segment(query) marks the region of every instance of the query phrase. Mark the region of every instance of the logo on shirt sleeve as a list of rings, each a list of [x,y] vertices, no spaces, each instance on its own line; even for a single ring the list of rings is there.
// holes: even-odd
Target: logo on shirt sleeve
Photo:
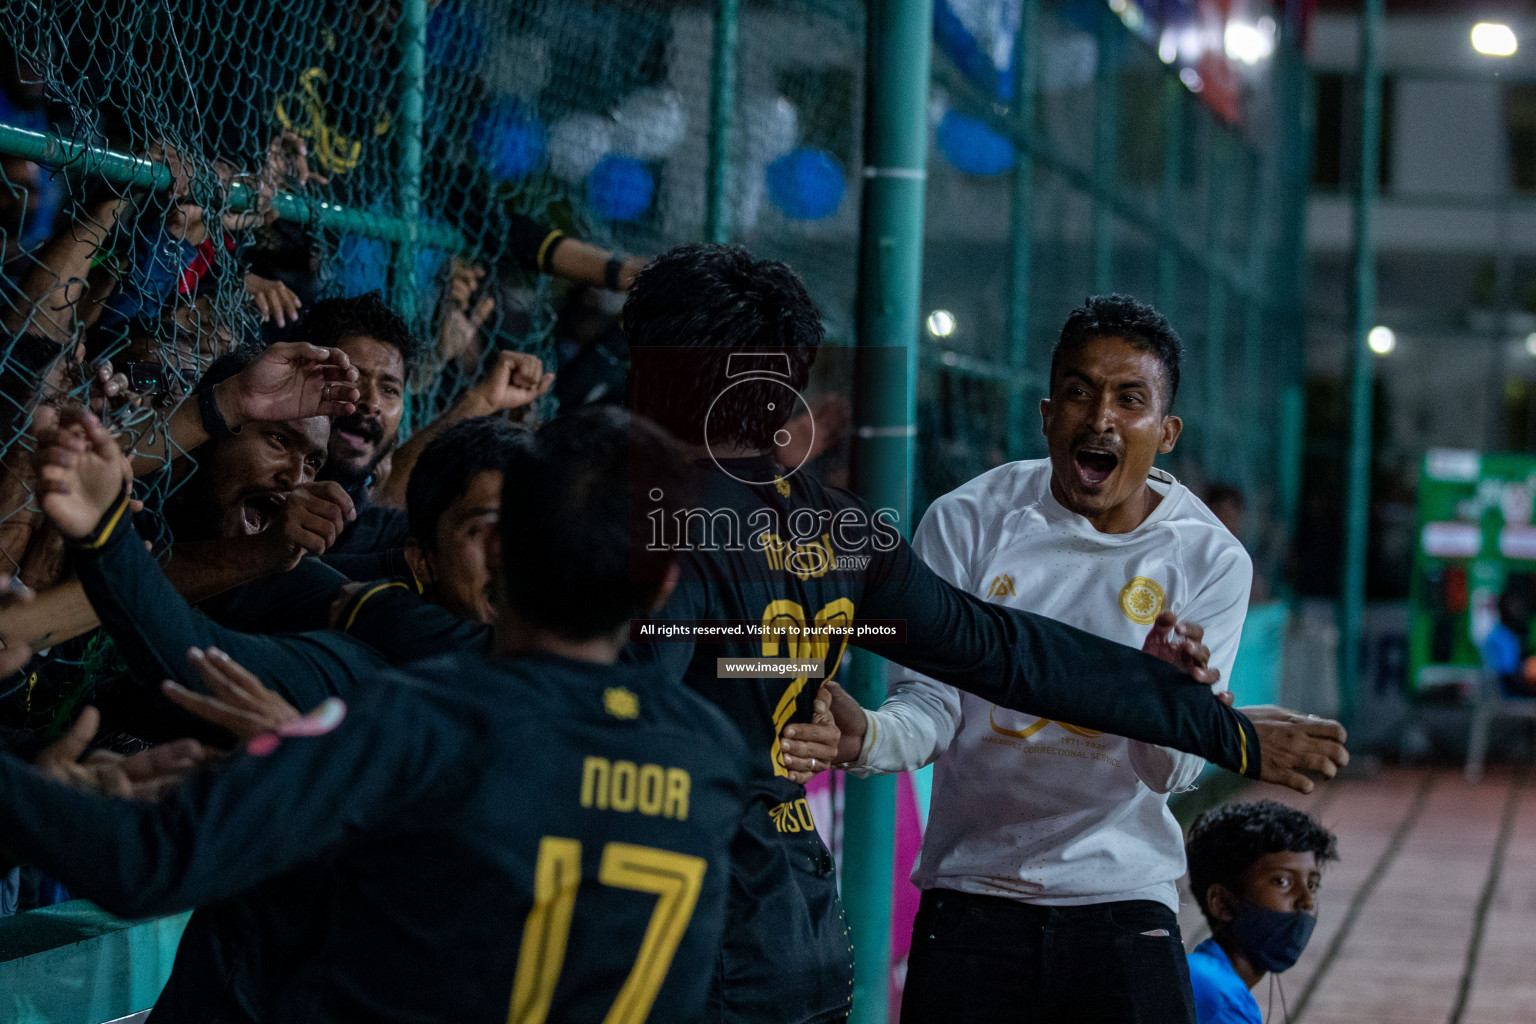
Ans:
[[[1135,576],[1119,592],[1119,606],[1127,618],[1136,623],[1146,625],[1153,623],[1163,608],[1165,594],[1163,589],[1156,581],[1140,576]]]

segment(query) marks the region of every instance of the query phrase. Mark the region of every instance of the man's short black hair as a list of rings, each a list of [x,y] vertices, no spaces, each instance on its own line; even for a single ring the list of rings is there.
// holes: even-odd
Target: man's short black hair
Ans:
[[[1179,336],[1169,321],[1151,305],[1122,294],[1091,296],[1069,314],[1052,353],[1049,384],[1054,394],[1062,355],[1077,349],[1093,338],[1119,337],[1134,347],[1155,354],[1164,367],[1167,389],[1163,409],[1164,413],[1171,409],[1178,389],[1183,348]]]
[[[406,504],[409,535],[429,551],[435,550],[438,524],[447,507],[464,494],[476,476],[487,471],[502,472],[514,448],[528,443],[529,431],[498,416],[470,418],[450,426],[424,448],[412,471],[407,485]]]
[[[650,543],[655,516],[670,518],[692,501],[694,472],[671,437],[652,423],[613,406],[587,406],[551,421],[532,435],[529,444],[516,446],[505,466],[500,528],[502,537],[504,588],[507,606],[531,624],[571,639],[586,640],[612,631],[627,620],[647,614],[675,557],[670,549]]]
[[[1234,893],[1239,892],[1241,874],[1264,855],[1280,852],[1314,853],[1319,863],[1338,859],[1336,837],[1310,815],[1271,800],[1224,804],[1202,814],[1190,828],[1186,848],[1191,889],[1203,913],[1210,919],[1206,896],[1211,884],[1221,883]]]
[[[297,339],[319,346],[333,347],[346,338],[357,336],[369,336],[398,350],[408,373],[418,367],[425,356],[423,348],[405,320],[390,307],[378,290],[354,297],[324,299],[315,304],[299,324]]]
[[[781,400],[784,386],[802,392],[825,334],[821,315],[796,273],[783,262],[755,259],[741,246],[697,245],[679,247],[657,257],[641,272],[629,291],[621,319],[631,347],[630,406],[686,442],[705,443],[707,418],[709,443],[772,450],[774,434],[794,415],[794,403]],[[751,353],[733,363],[730,356]]]

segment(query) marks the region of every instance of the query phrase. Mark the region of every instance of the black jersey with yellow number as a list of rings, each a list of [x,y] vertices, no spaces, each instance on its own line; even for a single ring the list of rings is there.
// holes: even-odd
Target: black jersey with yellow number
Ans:
[[[647,623],[632,627],[631,657],[658,659],[727,714],[746,741],[752,770],[746,819],[733,847],[731,900],[713,1019],[739,1024],[800,1024],[836,1019],[847,1011],[852,985],[852,956],[829,855],[811,823],[803,787],[787,778],[776,739],[788,722],[808,720],[818,684],[813,678],[723,678],[718,658],[791,656],[822,661],[826,679],[839,673],[850,638],[837,628],[879,622],[899,631],[899,643],[879,634],[853,643],[1005,707],[1193,752],[1234,770],[1257,774],[1258,752],[1251,725],[1177,670],[1130,648],[1040,616],[991,604],[951,587],[911,554],[895,512],[875,510],[856,497],[799,472],[786,477],[767,457],[700,464],[706,480],[699,502],[673,522],[656,524],[652,542],[677,549],[683,577],[664,609]],[[788,623],[800,630],[797,640],[770,631]],[[701,629],[737,630],[699,639]]]
[[[282,739],[276,750],[197,774],[160,804],[110,800],[65,788],[0,754],[0,830],[8,848],[110,910],[132,918],[206,905],[192,916],[154,1020],[260,1022],[425,1021],[485,1022],[693,1021],[704,1007],[721,938],[730,840],[741,818],[745,753],[715,708],[646,666],[602,666],[545,655],[510,660],[461,654],[374,680],[331,733]],[[279,936],[299,949],[269,948]],[[701,725],[717,739],[698,743]]]

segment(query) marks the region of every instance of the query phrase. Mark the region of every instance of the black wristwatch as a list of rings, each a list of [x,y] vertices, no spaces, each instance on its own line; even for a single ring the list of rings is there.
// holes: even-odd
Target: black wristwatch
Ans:
[[[617,255],[612,255],[606,262],[604,270],[604,283],[607,290],[618,291],[622,290],[620,283],[620,275],[624,262],[623,258]]]
[[[211,439],[219,440],[231,438],[239,432],[239,427],[230,427],[218,406],[215,393],[216,385],[207,387],[198,393],[198,404],[203,428],[209,435]]]

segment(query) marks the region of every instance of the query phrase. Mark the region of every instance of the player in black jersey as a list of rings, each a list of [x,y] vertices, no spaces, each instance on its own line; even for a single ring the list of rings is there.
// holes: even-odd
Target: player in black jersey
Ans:
[[[823,335],[821,317],[793,271],[779,262],[755,261],[739,247],[687,246],[662,255],[640,273],[622,315],[631,346],[630,404],[690,445],[707,479],[695,506],[670,518],[653,515],[651,546],[679,551],[683,579],[665,609],[633,633],[635,656],[659,659],[728,714],[752,753],[747,819],[732,851],[731,908],[711,1019],[743,1024],[819,1024],[846,1016],[852,983],[850,949],[828,853],[808,818],[803,787],[792,779],[778,739],[787,724],[807,721],[817,687],[811,676],[758,678],[732,676],[717,659],[789,656],[821,663],[826,679],[835,676],[850,642],[1005,707],[1192,752],[1250,776],[1310,790],[1300,768],[1331,776],[1346,759],[1343,728],[1276,709],[1231,710],[1197,682],[1214,682],[1199,641],[1172,635],[1149,644],[1177,666],[1042,617],[994,606],[950,587],[910,553],[895,517],[771,458],[797,408]],[[901,632],[898,644],[874,632],[879,625]],[[700,638],[699,626],[735,630]],[[793,635],[775,635],[771,627],[793,627]]]
[[[616,410],[602,408],[557,421],[515,451],[507,467],[501,517],[504,544],[487,534],[487,554],[507,569],[492,655],[461,654],[372,680],[340,720],[307,718],[256,738],[228,766],[196,774],[159,805],[116,801],[62,787],[15,759],[0,756],[0,835],[9,849],[115,913],[134,917],[200,905],[189,926],[155,1020],[299,1022],[355,1021],[688,1022],[702,1011],[723,929],[728,845],[741,819],[747,753],[719,711],[652,667],[617,664],[631,618],[656,608],[676,578],[670,552],[644,552],[625,479],[646,479],[670,496],[647,505],[668,512],[688,494],[687,467],[663,433]],[[97,423],[82,421],[72,459],[55,458],[44,473],[42,502],[68,535],[86,545],[121,528],[121,488],[110,439]],[[302,956],[262,946],[247,925],[286,917],[312,924]],[[701,728],[716,740],[696,743]]]

